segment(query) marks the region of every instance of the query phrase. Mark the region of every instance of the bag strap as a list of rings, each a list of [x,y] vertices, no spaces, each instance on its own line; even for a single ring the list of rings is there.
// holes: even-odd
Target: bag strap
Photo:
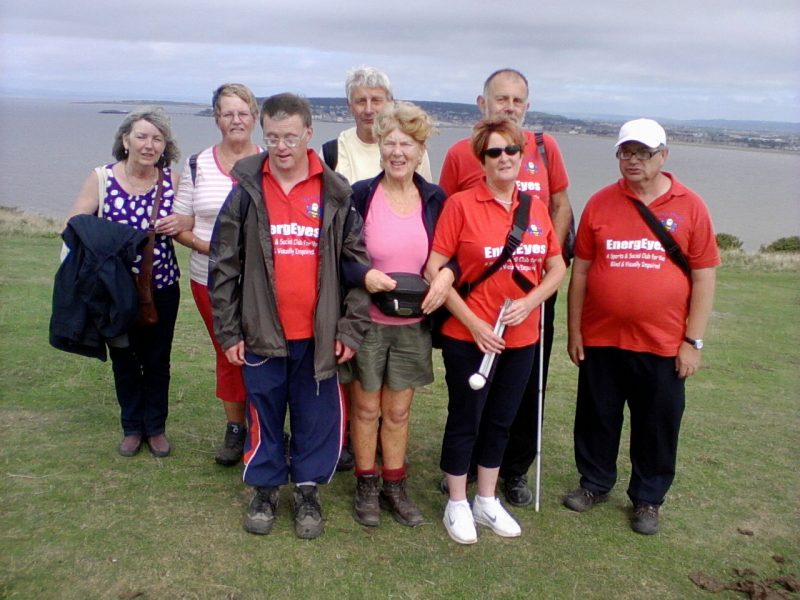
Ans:
[[[497,272],[508,260],[512,258],[513,269],[512,278],[517,285],[527,293],[535,286],[520,273],[513,262],[513,255],[521,242],[528,225],[531,200],[531,196],[525,193],[520,192],[518,205],[514,213],[514,219],[504,247],[497,259],[482,272],[474,282],[465,282],[458,287],[458,292],[465,300],[474,288]]]
[[[95,168],[95,172],[98,180],[98,192],[99,202],[98,206],[97,217],[102,218],[103,216],[104,207],[107,183],[106,168],[104,165]]]
[[[668,256],[687,276],[691,278],[691,269],[687,260],[680,247],[671,234],[665,229],[663,225],[653,213],[643,202],[629,197],[632,202],[647,225],[660,241]]]
[[[163,183],[163,170],[159,168],[156,193],[153,203],[147,231],[148,240],[142,252],[142,260],[140,270],[140,274],[146,281],[150,282],[152,277],[153,259],[155,240],[155,222],[157,219],[162,197]]]

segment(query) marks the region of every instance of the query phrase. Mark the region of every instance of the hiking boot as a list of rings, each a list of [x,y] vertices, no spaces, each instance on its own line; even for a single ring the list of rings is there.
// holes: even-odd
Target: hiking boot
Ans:
[[[657,533],[659,529],[659,506],[645,503],[635,503],[631,523],[631,527],[636,532],[645,535],[653,535]]]
[[[472,512],[467,501],[455,502],[449,501],[445,509],[443,517],[443,523],[449,536],[455,541],[460,544],[473,544],[477,542],[477,532]]]
[[[245,426],[237,423],[228,422],[226,428],[223,444],[218,450],[215,456],[215,462],[220,465],[229,466],[238,464],[242,458],[245,440],[247,431]]]
[[[473,503],[472,512],[475,523],[491,528],[494,533],[502,537],[519,537],[521,534],[521,528],[515,519],[509,514],[496,497],[483,501],[480,500],[476,497]]]
[[[572,491],[563,498],[563,505],[576,512],[586,512],[596,505],[608,501],[608,493],[602,494],[596,493],[581,487]]]
[[[279,487],[256,487],[254,496],[251,500],[244,521],[244,529],[249,532],[254,534],[263,535],[269,534],[273,526],[279,498]]]
[[[132,457],[139,453],[142,445],[142,436],[137,434],[124,436],[118,447],[119,454],[125,457]]]
[[[389,511],[397,522],[403,525],[414,527],[421,525],[424,521],[424,517],[413,501],[408,498],[406,491],[406,478],[399,481],[384,481],[379,497],[380,506],[385,510]]]
[[[504,495],[509,504],[519,507],[523,507],[528,506],[533,503],[534,498],[531,490],[528,485],[527,478],[525,475],[505,478],[503,484]]]
[[[337,472],[349,471],[353,469],[355,465],[355,460],[349,443],[348,443],[342,447],[339,459],[336,468]]]
[[[319,498],[319,492],[317,486],[313,485],[300,485],[295,487],[293,493],[295,508],[295,514],[294,518],[296,535],[303,539],[313,539],[319,537],[323,531],[323,520]]]
[[[449,495],[449,486],[446,474],[443,474],[439,484],[439,488],[442,494]],[[467,485],[474,484],[477,480],[477,473],[469,473],[467,476]]]
[[[163,433],[157,435],[148,437],[147,442],[150,452],[156,457],[160,458],[167,457],[171,452],[171,446],[165,434]]]
[[[379,478],[375,475],[364,475],[358,477],[354,501],[353,516],[356,521],[364,526],[375,527],[380,524],[380,510],[378,497],[379,493]]]

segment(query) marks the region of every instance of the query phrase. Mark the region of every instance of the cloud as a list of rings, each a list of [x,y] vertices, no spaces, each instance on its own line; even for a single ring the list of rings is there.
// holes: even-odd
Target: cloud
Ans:
[[[569,0],[557,4],[515,0],[497,4],[474,0],[439,2],[413,0],[373,6],[352,0],[341,0],[334,5],[316,0],[281,4],[251,0],[231,0],[223,4],[204,0],[187,3],[163,3],[152,0],[119,3],[8,0],[0,11],[3,93],[33,89],[55,93],[87,93],[206,100],[210,89],[223,81],[244,80],[260,95],[286,90],[299,91],[311,96],[342,96],[345,70],[366,63],[388,71],[399,97],[473,102],[486,75],[500,66],[514,66],[529,75],[535,108],[555,112],[642,113],[658,107],[661,116],[709,118],[713,117],[800,120],[800,4],[793,0],[764,0],[758,3],[678,0],[657,4],[618,0],[598,4]]]

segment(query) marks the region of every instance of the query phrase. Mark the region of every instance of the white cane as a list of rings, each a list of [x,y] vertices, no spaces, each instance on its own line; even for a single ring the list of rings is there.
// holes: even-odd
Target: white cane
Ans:
[[[471,376],[468,381],[469,386],[474,390],[479,390],[484,387],[490,374],[494,361],[497,355],[496,353],[489,352],[484,354],[478,371]],[[502,321],[504,315],[506,311],[511,305],[512,301],[507,298],[501,308],[493,331],[497,335],[501,337],[503,336],[506,326]]]
[[[537,442],[536,465],[535,496],[535,512],[539,512],[541,487],[541,464],[542,442],[543,414],[543,382],[544,360],[544,334],[545,312],[545,305],[543,301],[540,308],[540,327],[539,350],[538,392]]]

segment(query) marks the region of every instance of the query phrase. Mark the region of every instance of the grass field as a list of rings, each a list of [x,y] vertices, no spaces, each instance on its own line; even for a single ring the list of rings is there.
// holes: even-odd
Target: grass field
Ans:
[[[237,468],[218,467],[212,457],[223,430],[222,409],[214,398],[213,352],[190,295],[186,275],[173,355],[169,434],[175,451],[172,457],[157,460],[146,452],[127,460],[115,452],[121,436],[110,365],[53,350],[47,343],[50,298],[60,239],[10,226],[0,236],[0,598],[151,598],[202,598],[238,600],[254,598],[743,598],[730,590],[711,595],[688,578],[699,571],[724,583],[800,574],[800,499],[798,401],[800,382],[800,271],[795,260],[779,262],[737,255],[720,272],[715,311],[704,352],[705,368],[687,384],[688,402],[682,431],[678,475],[664,508],[661,534],[647,538],[629,531],[625,491],[629,470],[625,445],[620,452],[620,480],[609,503],[581,516],[560,507],[560,496],[577,483],[570,441],[577,372],[565,355],[563,292],[560,299],[544,440],[543,508],[513,510],[523,528],[523,537],[506,541],[484,532],[476,546],[460,547],[449,540],[440,522],[444,499],[438,491],[438,455],[446,409],[441,361],[437,359],[436,383],[415,398],[410,447],[410,490],[430,522],[417,529],[404,528],[387,518],[374,531],[357,525],[350,515],[353,474],[340,474],[321,492],[327,527],[322,538],[308,542],[294,538],[290,495],[284,489],[275,530],[267,537],[249,535],[241,527],[249,495]]]

